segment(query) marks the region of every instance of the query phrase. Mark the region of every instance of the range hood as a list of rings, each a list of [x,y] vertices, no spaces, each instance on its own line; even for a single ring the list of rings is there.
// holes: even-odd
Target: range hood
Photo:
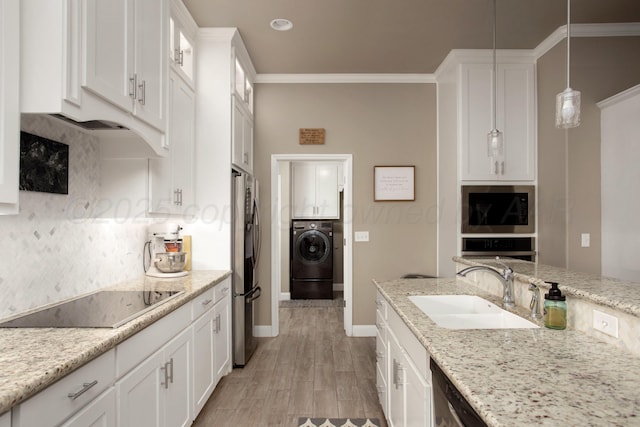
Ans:
[[[52,114],[50,115],[66,122],[87,130],[128,130],[130,129],[117,123],[105,120],[100,120],[78,121],[72,119],[63,115],[59,114]]]

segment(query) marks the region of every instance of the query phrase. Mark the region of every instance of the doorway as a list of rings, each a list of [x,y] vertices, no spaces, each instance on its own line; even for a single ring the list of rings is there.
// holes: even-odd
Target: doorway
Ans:
[[[279,306],[282,280],[285,279],[282,266],[286,264],[283,254],[283,245],[288,243],[282,239],[283,227],[289,228],[288,223],[283,225],[283,213],[291,207],[287,196],[283,196],[283,187],[289,185],[289,180],[284,182],[282,175],[289,176],[284,169],[289,167],[290,162],[300,161],[311,162],[339,162],[342,166],[345,183],[342,197],[343,205],[343,225],[342,246],[344,314],[344,329],[347,336],[353,336],[352,311],[352,265],[353,261],[352,250],[352,228],[353,220],[352,197],[352,154],[280,154],[271,156],[271,202],[272,210],[271,233],[271,302],[272,336],[277,336],[279,332]]]

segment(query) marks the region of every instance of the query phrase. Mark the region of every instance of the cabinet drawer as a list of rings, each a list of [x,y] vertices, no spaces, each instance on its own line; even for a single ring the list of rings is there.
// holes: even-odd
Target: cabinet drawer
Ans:
[[[421,344],[413,333],[409,329],[396,312],[393,309],[389,311],[389,317],[388,326],[394,333],[402,347],[412,360],[412,361],[423,378],[427,379],[430,384],[431,380],[431,375],[429,365],[429,356],[425,347]]]
[[[193,300],[192,305],[192,312],[193,310],[192,319],[194,320],[198,319],[204,313],[213,308],[215,301],[214,288],[210,288],[204,293],[199,296]]]
[[[230,278],[227,278],[213,288],[214,292],[214,299],[216,303],[221,300],[229,294],[230,290]]]
[[[118,379],[136,366],[167,342],[167,340],[176,335],[190,325],[191,321],[191,304],[185,304],[157,321],[128,339],[117,346],[116,369]]]
[[[13,410],[13,427],[40,427],[44,425],[57,425],[86,405],[108,388],[112,386],[115,380],[115,351],[113,349],[78,369],[24,402]]]

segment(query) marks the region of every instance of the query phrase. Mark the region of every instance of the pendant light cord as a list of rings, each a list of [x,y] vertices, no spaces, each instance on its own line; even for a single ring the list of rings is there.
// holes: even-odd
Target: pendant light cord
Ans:
[[[567,68],[566,72],[567,78],[567,88],[570,88],[570,39],[571,35],[570,12],[570,4],[571,0],[567,0],[567,56]]]
[[[496,102],[497,80],[497,72],[496,49],[496,23],[497,19],[496,17],[497,13],[496,0],[493,0],[493,89],[492,93],[493,101],[493,130],[497,130],[496,121]]]

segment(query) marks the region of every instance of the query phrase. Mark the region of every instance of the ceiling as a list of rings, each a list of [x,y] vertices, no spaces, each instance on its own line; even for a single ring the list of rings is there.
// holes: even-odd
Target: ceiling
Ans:
[[[258,74],[303,73],[321,74],[330,73],[433,73],[451,49],[492,48],[492,0],[182,0],[200,27],[238,27]],[[566,2],[562,0],[497,0],[497,45],[499,49],[534,48],[559,27],[566,24]],[[571,23],[640,22],[640,0],[573,0],[571,6]],[[293,30],[286,32],[278,32],[271,29],[268,23],[274,18],[287,18],[293,22]]]

